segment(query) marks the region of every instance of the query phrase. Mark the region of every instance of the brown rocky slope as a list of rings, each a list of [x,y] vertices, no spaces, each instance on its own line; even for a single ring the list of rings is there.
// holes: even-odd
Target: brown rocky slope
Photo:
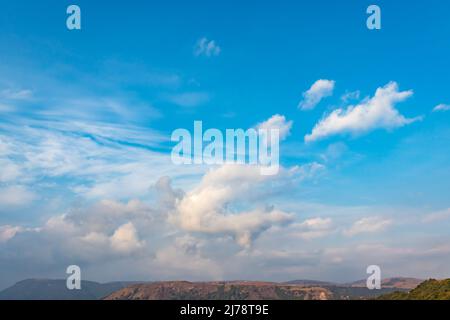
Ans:
[[[175,281],[171,282],[159,282],[133,285],[113,293],[105,298],[107,300],[214,300],[218,299],[223,300],[277,300],[281,299],[298,300],[326,300],[332,298],[332,292],[326,288],[318,287],[308,287],[296,285],[282,284],[266,282],[198,282]]]

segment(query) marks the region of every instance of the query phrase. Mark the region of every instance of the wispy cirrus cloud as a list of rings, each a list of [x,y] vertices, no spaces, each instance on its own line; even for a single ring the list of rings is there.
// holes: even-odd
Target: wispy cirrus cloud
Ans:
[[[331,218],[324,218],[318,217],[316,218],[311,218],[304,221],[300,223],[295,224],[289,229],[293,229],[292,235],[300,238],[306,240],[311,240],[319,238],[324,237],[331,234],[334,230],[333,226],[333,222]]]
[[[357,91],[353,91],[344,93],[341,97],[341,100],[345,103],[346,103],[352,100],[358,100],[360,97],[361,93],[358,89]]]
[[[185,92],[181,93],[169,94],[163,96],[168,101],[176,105],[187,108],[200,106],[205,104],[209,102],[211,98],[210,94],[206,92]]]
[[[392,220],[380,217],[373,216],[375,217],[366,217],[356,221],[349,229],[344,230],[344,234],[347,236],[354,236],[360,234],[372,233],[376,233],[384,231],[392,224]]]
[[[215,40],[209,40],[208,38],[204,37],[200,39],[199,39],[196,44],[194,50],[194,55],[197,56],[204,56],[208,57],[217,56],[221,53],[221,48],[217,44]]]
[[[422,221],[426,223],[430,223],[448,220],[450,220],[450,208],[448,208],[446,209],[430,213],[425,216]]]
[[[28,89],[21,89],[17,90],[9,88],[8,89],[4,89],[0,91],[0,98],[6,99],[9,100],[29,100],[33,98],[33,91]]]
[[[129,197],[137,197],[148,193],[148,188],[155,180],[158,175],[187,173],[199,175],[204,169],[195,167],[182,168],[171,165],[169,150],[163,145],[169,139],[160,133],[147,128],[109,124],[77,122],[27,121],[20,125],[0,124],[0,164],[4,165],[0,177],[0,183],[9,183],[13,182],[21,184],[23,188],[16,191],[27,190],[26,186],[32,186],[39,189],[39,181],[44,180],[48,182],[57,181],[63,178],[72,182],[59,186],[70,190],[76,194],[93,199],[104,197],[109,197],[121,199]],[[7,197],[4,201],[11,201],[17,197]]]
[[[16,108],[13,106],[9,104],[0,103],[0,113],[3,112],[3,113],[7,113],[16,111]]]
[[[450,111],[450,105],[446,104],[440,104],[435,107],[434,106],[433,112],[437,112]]]

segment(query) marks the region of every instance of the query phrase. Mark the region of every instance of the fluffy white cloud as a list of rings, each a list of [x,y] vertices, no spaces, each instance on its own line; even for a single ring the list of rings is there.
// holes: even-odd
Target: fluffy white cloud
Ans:
[[[141,248],[143,246],[143,242],[140,241],[138,237],[137,232],[132,222],[129,222],[116,229],[114,233],[110,238],[111,242],[111,245],[113,249],[119,252],[131,252]]]
[[[400,114],[395,107],[396,104],[405,100],[413,95],[413,91],[399,91],[397,82],[390,82],[385,86],[377,89],[374,97],[370,99],[366,100],[355,106],[349,106],[345,109],[340,108],[335,110],[330,114],[321,120],[313,129],[311,134],[305,136],[305,141],[308,142],[334,135],[343,133],[360,134],[379,128],[388,129],[392,129],[406,125],[421,119],[420,117],[409,119]]]
[[[387,219],[380,217],[366,217],[357,221],[348,229],[344,231],[344,234],[348,236],[353,236],[358,234],[367,233],[374,233],[381,232],[387,229],[392,223],[392,219]]]
[[[6,250],[18,250],[23,253],[16,255],[19,260],[23,259],[22,254],[38,264],[46,265],[54,263],[65,263],[73,259],[87,263],[107,263],[134,256],[142,253],[141,249],[148,248],[147,242],[139,237],[140,233],[144,231],[153,235],[158,228],[163,233],[162,223],[163,219],[157,215],[162,212],[151,208],[136,199],[127,203],[123,203],[112,201],[103,201],[88,207],[74,208],[65,214],[51,217],[45,224],[36,228],[12,227],[8,226],[0,229],[1,237],[4,241]]]
[[[333,211],[333,222],[330,218],[313,218],[285,227],[276,227],[261,234],[251,248],[238,248],[230,239],[219,234],[187,233],[165,222],[164,213],[174,210],[184,195],[172,192],[167,178],[159,180],[158,189],[168,194],[162,197],[162,203],[171,203],[175,205],[157,209],[158,205],[149,206],[137,200],[126,203],[105,200],[89,208],[74,208],[65,215],[52,218],[40,229],[28,229],[17,227],[0,228],[9,240],[0,243],[0,263],[3,275],[0,279],[0,288],[28,277],[55,277],[64,273],[66,266],[75,262],[81,266],[86,278],[99,281],[159,279],[164,280],[184,279],[206,281],[235,279],[284,281],[297,278],[300,272],[307,278],[327,277],[336,281],[354,280],[364,276],[367,265],[375,263],[382,265],[385,274],[390,276],[409,275],[428,277],[444,277],[448,269],[450,247],[444,237],[441,243],[419,241],[406,247],[389,247],[382,243],[360,241],[356,246],[351,239],[341,237],[334,227],[341,224],[340,217],[346,213],[361,212],[361,208],[335,207],[318,207],[314,204],[292,208],[293,212],[313,212],[318,217]],[[111,244],[111,238],[118,234],[117,230],[124,231],[120,237],[130,250],[117,251]],[[299,246],[299,236],[303,239],[311,240],[326,236],[338,247],[319,241],[302,241]],[[231,215],[239,209],[234,202],[229,204],[227,214]],[[254,198],[255,194],[250,191],[242,197]],[[233,174],[230,180],[239,179],[240,174]],[[219,180],[226,180],[226,171]],[[157,219],[157,215],[162,215],[162,219]],[[377,212],[379,208],[371,208]]]
[[[175,213],[171,215],[171,221],[186,231],[213,234],[232,235],[240,245],[246,247],[250,246],[253,239],[263,231],[275,225],[282,225],[291,221],[292,216],[285,212],[271,208],[240,210],[235,214],[227,208],[234,203],[259,196],[256,190],[274,177],[261,175],[258,166],[242,165],[225,165],[206,174],[198,186],[184,196],[177,205]]]
[[[448,111],[450,110],[450,105],[446,104],[440,104],[436,106],[433,110],[433,112]]]
[[[284,115],[275,114],[272,117],[265,121],[260,123],[256,126],[256,129],[270,130],[275,129],[279,130],[279,136],[281,140],[283,140],[288,136],[290,135],[290,131],[292,127],[293,123],[292,121],[287,121]]]
[[[197,41],[194,51],[194,55],[197,56],[201,56],[201,55],[209,57],[214,56],[218,56],[221,52],[221,48],[218,46],[214,40],[208,40],[205,36]]]
[[[303,110],[309,110],[314,108],[318,104],[319,104],[322,99],[327,97],[332,96],[335,85],[335,81],[330,80],[320,79],[313,84],[310,89],[303,93],[303,100],[299,103],[299,107]]]

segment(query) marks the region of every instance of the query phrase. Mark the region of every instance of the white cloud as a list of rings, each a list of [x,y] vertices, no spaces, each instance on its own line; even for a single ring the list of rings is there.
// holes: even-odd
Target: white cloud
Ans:
[[[12,161],[8,159],[4,159],[0,158],[0,169],[1,167],[0,176],[0,182],[10,182],[16,180],[21,174],[20,166],[19,166]]]
[[[450,105],[446,104],[440,104],[436,106],[433,110],[433,112],[445,111],[449,111],[450,109]]]
[[[299,103],[299,107],[303,110],[309,110],[314,108],[318,104],[319,104],[322,99],[327,97],[332,96],[335,85],[335,81],[329,80],[320,79],[313,84],[310,89],[303,93],[303,100]]]
[[[413,95],[413,91],[399,91],[397,83],[392,82],[376,90],[375,96],[370,99],[366,100],[355,106],[349,106],[345,109],[340,108],[335,110],[330,114],[321,120],[313,129],[311,134],[305,136],[305,142],[313,141],[330,136],[343,133],[360,134],[380,128],[385,129],[392,129],[406,125],[421,119],[420,117],[409,119],[400,114],[394,105],[405,100]]]
[[[348,236],[353,236],[358,234],[367,233],[374,233],[381,232],[387,229],[392,223],[392,219],[387,219],[380,217],[366,217],[357,221],[348,229],[344,231],[344,234]]]
[[[198,186],[186,194],[177,204],[176,213],[171,215],[171,221],[187,231],[211,234],[232,235],[241,246],[249,247],[253,239],[265,230],[275,225],[282,225],[291,221],[292,216],[285,212],[272,208],[241,210],[233,213],[228,209],[231,204],[257,197],[257,189],[274,177],[260,175],[259,166],[241,165],[225,165],[206,174]]]
[[[327,148],[326,150],[321,156],[322,159],[327,162],[332,161],[339,159],[348,151],[348,147],[345,143],[341,142],[335,142],[337,143],[330,144]]]
[[[272,117],[265,121],[260,123],[256,126],[256,129],[270,130],[274,129],[278,129],[279,131],[279,136],[281,140],[283,140],[288,136],[290,135],[290,131],[292,127],[293,123],[293,121],[287,121],[284,115],[275,114]]]
[[[23,230],[23,228],[18,226],[13,226],[7,225],[5,226],[0,226],[0,243],[5,242],[6,242],[11,239],[18,233]]]
[[[165,277],[171,276],[171,279],[180,278],[180,274],[184,274],[187,272],[196,278],[204,278],[205,276],[211,279],[219,280],[223,278],[222,270],[223,268],[223,264],[210,258],[203,256],[200,249],[205,245],[204,241],[199,240],[189,235],[188,236],[178,237],[175,239],[174,243],[157,251],[155,254],[155,264],[159,267],[157,268],[165,271]]]
[[[216,43],[214,40],[208,40],[207,38],[203,37],[197,41],[194,51],[194,55],[197,56],[205,56],[209,57],[213,56],[217,56],[221,53],[221,49]]]
[[[448,208],[443,210],[435,212],[429,214],[424,217],[423,222],[429,223],[441,221],[450,219],[450,208]]]
[[[302,226],[313,229],[319,229],[328,228],[331,226],[332,220],[329,218],[313,218],[306,220],[300,224]]]
[[[310,240],[323,237],[329,235],[333,231],[332,227],[333,227],[332,219],[328,218],[323,218],[317,217],[319,218],[314,218],[308,219],[303,222],[298,224],[292,225],[295,231],[294,230],[293,236],[299,237],[306,240]]]
[[[21,90],[5,89],[0,92],[0,97],[5,99],[12,100],[28,100],[32,98],[34,93],[30,90],[25,90],[27,89]]]
[[[174,209],[155,210],[156,206],[149,206],[136,200],[128,202],[103,201],[89,208],[73,208],[65,215],[52,218],[41,229],[28,229],[17,227],[0,228],[7,240],[0,244],[0,262],[3,276],[0,280],[0,288],[27,277],[55,277],[75,260],[82,268],[89,279],[100,281],[148,279],[163,280],[181,279],[206,281],[235,279],[284,281],[295,279],[300,272],[307,278],[323,277],[338,281],[355,280],[364,275],[366,266],[376,261],[384,266],[385,275],[412,275],[430,277],[441,276],[448,272],[449,246],[445,238],[439,243],[433,242],[431,246],[422,240],[407,247],[388,247],[382,243],[360,241],[355,245],[352,239],[342,238],[335,228],[344,213],[351,214],[353,209],[345,207],[321,207],[320,212],[333,212],[336,218],[320,218],[321,214],[299,223],[284,227],[275,227],[261,234],[257,241],[249,248],[237,247],[228,237],[234,233],[206,233],[186,232],[166,223],[165,219],[155,221],[156,216]],[[242,174],[224,170],[214,181],[225,181],[229,172],[231,181],[239,180]],[[229,203],[224,214],[233,215],[242,212],[234,201]],[[158,185],[164,191],[171,194],[167,179],[162,179]],[[314,206],[300,206],[293,212],[312,212]],[[254,198],[253,188],[257,185],[252,184],[242,199]],[[326,236],[334,236],[325,243],[321,241],[301,241],[298,239],[312,240]],[[168,197],[164,201],[171,199],[177,204],[182,199],[182,195],[176,198]],[[124,246],[112,246],[112,237]],[[246,184],[251,178],[241,181]],[[359,213],[361,208],[354,208]],[[28,269],[33,264],[33,270]]]
[[[25,187],[21,185],[14,185],[11,186],[0,188],[0,206],[5,207],[21,207],[26,206],[32,202],[36,197],[36,195]]]
[[[12,182],[25,186],[32,186],[36,193],[40,190],[38,181],[44,178],[50,183],[62,177],[71,179],[72,183],[63,185],[70,191],[88,198],[94,198],[130,199],[147,195],[150,187],[159,176],[188,174],[192,175],[192,179],[204,172],[205,168],[194,166],[182,167],[173,165],[170,160],[170,154],[152,151],[153,148],[159,147],[166,138],[160,134],[143,128],[129,127],[125,128],[117,125],[92,125],[78,122],[57,124],[49,122],[40,125],[46,128],[30,126],[11,126],[0,123],[0,129],[12,134],[8,136],[0,134],[0,164],[3,168],[0,172],[0,182]],[[129,144],[121,143],[126,140]]]
[[[163,208],[160,210],[150,207],[138,200],[134,200],[124,203],[108,200],[104,200],[89,207],[72,208],[68,213],[49,218],[45,224],[38,228],[24,230],[23,237],[37,243],[55,252],[61,260],[67,258],[61,252],[70,252],[71,257],[85,261],[109,261],[134,256],[142,253],[142,248],[150,249],[149,244],[144,239],[140,239],[139,235],[147,233],[147,238],[158,230],[164,232],[162,226],[163,217],[161,216]]]
[[[119,252],[131,252],[141,248],[144,244],[139,240],[135,226],[130,222],[119,227],[110,238],[111,242],[111,245],[113,249]]]
[[[305,180],[306,179],[313,179],[319,176],[324,173],[327,169],[325,165],[316,162],[312,162],[299,166],[295,166],[293,167],[289,170],[291,174],[301,181]]]

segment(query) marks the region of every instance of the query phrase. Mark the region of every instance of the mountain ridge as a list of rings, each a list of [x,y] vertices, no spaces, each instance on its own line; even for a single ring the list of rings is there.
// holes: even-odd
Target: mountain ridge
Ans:
[[[66,280],[60,279],[25,279],[1,291],[0,292],[0,300],[98,300],[116,291],[126,287],[137,282],[128,282],[122,281],[104,283],[100,283],[92,281],[84,280],[81,281],[81,290],[68,290],[66,286]]]
[[[67,290],[66,285],[66,280],[58,279],[28,279],[20,281],[0,292],[0,300],[92,300],[107,299],[111,300],[136,299],[177,300],[181,299],[190,300],[197,299],[201,300],[216,299],[228,300],[245,299],[259,300],[274,299],[322,300],[331,299],[373,299],[380,295],[392,293],[396,291],[407,292],[417,286],[423,280],[412,278],[393,277],[382,280],[383,286],[381,290],[370,290],[365,287],[365,279],[349,283],[338,283],[306,279],[283,282],[248,281],[244,280],[228,281],[191,282],[187,281],[133,282],[120,281],[103,283],[83,280],[81,286],[82,290]]]

